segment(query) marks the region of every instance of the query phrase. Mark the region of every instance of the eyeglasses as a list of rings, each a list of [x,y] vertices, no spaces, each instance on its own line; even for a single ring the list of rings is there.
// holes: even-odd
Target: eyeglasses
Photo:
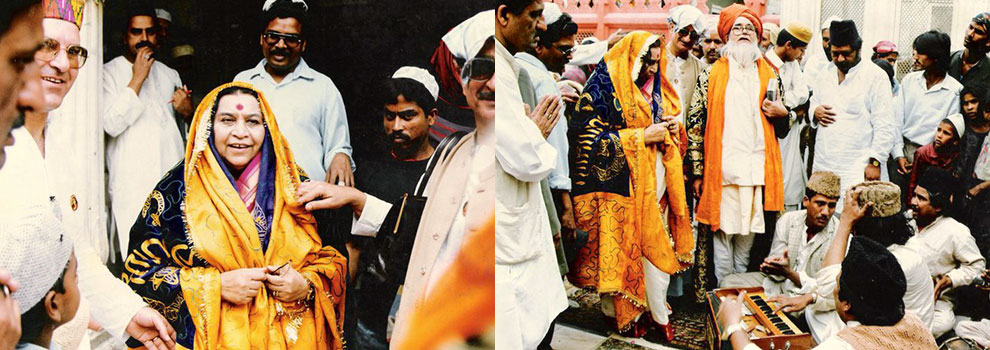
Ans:
[[[747,32],[754,33],[756,32],[756,28],[754,26],[750,25],[744,25],[738,24],[733,26],[732,25],[731,31],[734,32],[740,32],[744,33]]]
[[[67,59],[68,59],[70,68],[81,68],[85,63],[88,57],[88,51],[84,48],[78,45],[72,45],[62,48],[60,42],[54,39],[47,38],[42,41],[41,46],[35,54],[35,59],[47,63],[53,61],[61,51],[65,51]]]
[[[468,79],[476,81],[487,81],[492,78],[495,72],[495,63],[494,59],[485,57],[476,57],[467,62],[462,70],[461,79],[466,84]]]
[[[269,31],[262,34],[266,44],[270,46],[275,46],[280,41],[284,41],[285,45],[292,48],[298,47],[303,40],[301,36],[294,34],[285,34],[273,31]]]
[[[568,47],[563,47],[554,45],[554,48],[561,52],[564,56],[570,55],[574,52],[576,48],[572,46]]]
[[[128,31],[131,35],[138,36],[144,34],[148,36],[156,35],[160,32],[160,28],[156,26],[152,27],[146,28],[129,28]]]

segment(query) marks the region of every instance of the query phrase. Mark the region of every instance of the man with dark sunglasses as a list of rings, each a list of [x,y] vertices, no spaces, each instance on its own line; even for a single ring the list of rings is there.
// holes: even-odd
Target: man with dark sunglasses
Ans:
[[[332,184],[353,185],[353,166],[348,124],[343,100],[333,81],[325,75],[311,68],[301,56],[305,52],[307,44],[305,34],[308,5],[302,0],[269,0],[263,8],[264,19],[267,23],[259,38],[264,59],[254,67],[238,74],[233,80],[251,83],[264,93],[295,155],[300,167],[314,180],[324,180]]]
[[[698,41],[705,28],[704,16],[700,10],[690,5],[683,5],[672,8],[668,20],[670,30],[667,47],[667,63],[665,75],[669,78],[671,83],[675,86],[683,106],[689,106],[695,90],[697,78],[704,69],[703,63],[691,54],[691,50]],[[686,123],[687,108],[681,108],[679,123]]]
[[[121,33],[126,52],[103,65],[104,92],[103,127],[108,137],[106,147],[106,164],[109,171],[109,192],[112,217],[120,249],[126,256],[130,229],[136,220],[147,195],[165,172],[183,158],[184,146],[182,128],[176,123],[175,112],[189,120],[194,110],[188,91],[182,83],[178,73],[161,62],[157,62],[158,39],[159,29],[154,8],[144,1],[128,2],[126,25]]]

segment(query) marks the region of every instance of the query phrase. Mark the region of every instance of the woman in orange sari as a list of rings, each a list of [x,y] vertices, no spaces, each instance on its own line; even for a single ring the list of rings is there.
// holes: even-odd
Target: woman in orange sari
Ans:
[[[151,193],[131,231],[129,253],[122,278],[153,307],[166,316],[176,330],[178,347],[191,349],[343,349],[341,336],[345,285],[346,259],[333,248],[322,246],[313,217],[295,199],[296,190],[305,176],[295,163],[291,152],[264,97],[249,83],[230,83],[214,89],[199,106],[192,123],[184,161],[168,172]]]

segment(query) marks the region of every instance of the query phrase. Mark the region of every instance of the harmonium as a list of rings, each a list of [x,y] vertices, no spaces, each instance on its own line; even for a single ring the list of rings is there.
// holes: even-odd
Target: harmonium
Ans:
[[[718,289],[707,293],[707,297],[710,314],[708,332],[708,338],[711,350],[731,350],[733,346],[727,341],[720,341],[722,330],[715,319],[721,304],[721,297],[730,297],[735,298],[739,293],[746,292],[747,296],[744,301],[743,322],[746,326],[745,330],[749,335],[750,340],[762,349],[767,350],[804,350],[811,349],[816,345],[810,333],[804,332],[797,327],[784,311],[774,312],[778,306],[770,302],[762,287],[755,287],[751,288],[730,288]]]

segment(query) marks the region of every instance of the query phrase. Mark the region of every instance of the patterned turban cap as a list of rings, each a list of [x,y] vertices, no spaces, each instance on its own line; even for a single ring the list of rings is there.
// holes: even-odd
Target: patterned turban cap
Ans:
[[[866,181],[853,187],[853,190],[857,189],[861,189],[858,200],[859,205],[862,206],[869,201],[874,204],[869,216],[873,217],[888,217],[899,214],[901,210],[900,189],[897,185],[890,182],[880,181]]]
[[[983,12],[973,17],[972,21],[977,23],[978,24],[983,26],[985,30],[990,30],[990,12]]]
[[[47,18],[59,19],[74,23],[80,29],[83,21],[83,12],[85,4],[85,0],[43,0],[44,17]]]

